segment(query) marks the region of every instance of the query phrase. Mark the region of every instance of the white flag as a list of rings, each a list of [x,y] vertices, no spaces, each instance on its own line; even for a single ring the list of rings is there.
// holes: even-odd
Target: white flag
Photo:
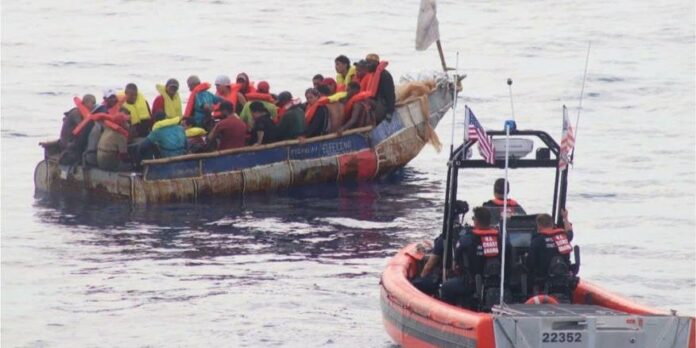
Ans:
[[[436,0],[421,0],[418,20],[417,24],[416,43],[416,50],[425,50],[434,42],[439,39],[439,24],[436,15]]]

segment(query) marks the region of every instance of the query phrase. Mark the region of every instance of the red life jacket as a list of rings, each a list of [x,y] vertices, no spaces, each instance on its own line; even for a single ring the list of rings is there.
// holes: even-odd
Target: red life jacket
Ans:
[[[264,101],[272,103],[276,103],[272,96],[268,93],[250,92],[245,94],[245,98],[249,101]]]
[[[370,94],[371,97],[375,97],[377,93],[381,76],[381,74],[385,69],[389,62],[385,61],[380,61],[378,65],[369,82],[368,89],[367,89]]]
[[[358,81],[360,84],[360,91],[363,92],[367,92],[369,89],[369,85],[371,80],[372,74],[373,73],[367,73]]]
[[[234,110],[236,110],[238,101],[238,94],[241,87],[237,84],[232,84],[228,86],[230,87],[230,91],[228,95],[224,96],[218,93],[216,95],[226,100],[232,104]],[[221,103],[219,103],[214,105],[212,116],[215,118],[221,118],[221,113],[219,109]]]
[[[185,111],[183,115],[184,118],[188,118],[192,116],[193,114],[193,107],[194,109],[196,95],[200,92],[207,90],[212,86],[208,82],[203,82],[196,86],[191,92],[187,101],[186,107]]]
[[[108,110],[108,113],[101,113],[93,114],[85,107],[80,98],[74,96],[73,100],[82,117],[82,121],[74,128],[72,134],[76,136],[81,133],[84,128],[90,121],[103,120],[104,124],[112,128],[117,127],[123,130],[118,132],[128,137],[128,131],[124,129],[117,123],[121,123],[115,117],[125,115],[120,112],[121,105],[125,102],[125,98],[120,98],[117,103]]]
[[[508,198],[507,201],[507,206],[510,207],[516,207],[520,205],[514,199]],[[494,197],[491,201],[496,205],[500,207],[503,207],[504,205],[504,200],[495,198]]]
[[[344,110],[344,123],[348,121],[350,119],[353,107],[356,102],[359,102],[367,99],[370,98],[370,94],[367,92],[360,92],[353,96],[346,102]]]
[[[249,81],[247,86],[247,90],[242,90],[242,85],[238,83],[233,84],[233,89],[238,87],[238,91],[244,95],[246,97],[247,94],[250,93],[256,93],[257,91],[254,85],[254,82],[250,81]]]
[[[310,124],[315,114],[318,107],[322,105],[326,105],[329,104],[329,99],[326,97],[320,97],[318,101],[313,104],[308,106],[305,115],[305,122],[308,126]]]
[[[540,234],[551,237],[554,242],[559,253],[564,254],[568,254],[572,251],[572,247],[568,239],[564,229],[545,228],[541,228],[539,231]]]
[[[473,228],[472,233],[480,237],[484,257],[495,257],[499,255],[498,238],[498,230],[490,228],[488,229],[479,229]]]

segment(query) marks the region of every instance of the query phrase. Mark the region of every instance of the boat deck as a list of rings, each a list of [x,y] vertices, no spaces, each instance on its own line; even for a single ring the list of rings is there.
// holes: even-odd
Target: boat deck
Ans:
[[[562,316],[585,317],[591,317],[626,316],[631,314],[596,305],[570,304],[511,304],[501,308],[496,306],[493,310],[494,314],[502,316],[527,317],[557,317]]]

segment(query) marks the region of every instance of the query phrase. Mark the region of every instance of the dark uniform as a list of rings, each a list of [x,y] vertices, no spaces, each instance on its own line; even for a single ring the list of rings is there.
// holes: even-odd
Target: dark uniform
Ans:
[[[569,289],[560,289],[559,292],[564,292],[566,296],[571,295],[566,291],[571,291],[575,288],[571,284],[574,277],[570,270],[570,255],[573,249],[570,243],[573,237],[573,233],[571,229],[567,233],[562,229],[549,229],[541,230],[532,237],[529,250],[526,261],[526,265],[532,280],[533,293],[548,292],[554,292],[553,285],[548,282],[555,279],[559,281],[559,288],[569,287]]]

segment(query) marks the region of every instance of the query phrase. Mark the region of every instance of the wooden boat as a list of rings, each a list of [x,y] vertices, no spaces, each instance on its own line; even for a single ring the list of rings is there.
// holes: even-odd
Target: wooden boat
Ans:
[[[505,270],[505,289],[499,289],[500,278],[476,289],[469,302],[477,304],[466,308],[450,305],[418,290],[411,282],[420,272],[430,247],[428,242],[410,244],[397,253],[389,262],[381,278],[381,294],[380,298],[384,327],[393,340],[404,347],[476,347],[480,348],[545,347],[644,347],[683,347],[696,348],[696,318],[682,317],[644,306],[609,292],[587,281],[579,279],[577,285],[567,287],[567,300],[557,304],[529,301],[526,273],[522,260],[528,250],[532,235],[536,232],[535,215],[510,216],[506,226],[510,255],[510,269]],[[511,152],[508,157],[511,168],[556,168],[553,213],[565,207],[567,184],[567,171],[558,168],[560,146],[546,133],[538,131],[522,131],[514,129],[511,133]],[[477,168],[505,168],[505,152],[496,150],[495,163],[491,165],[480,159],[472,159],[469,154],[474,141],[468,141],[450,155],[444,221],[453,221],[464,205],[462,201],[457,201],[459,170]],[[445,242],[445,265],[451,252],[453,223],[443,223],[443,234]],[[572,276],[576,279],[580,264],[579,250],[576,245]],[[494,142],[505,136],[505,131],[488,131]],[[526,157],[534,149],[531,143],[542,144],[536,151],[535,159]],[[505,299],[501,304],[498,300],[501,291]],[[560,224],[560,217],[554,214],[554,221]],[[536,142],[524,138],[535,137]]]
[[[58,164],[59,149],[57,141],[41,143],[44,148],[44,159],[37,165],[34,175],[36,191],[86,191],[91,194],[141,203],[192,201],[205,197],[230,197],[250,192],[281,190],[290,187],[318,183],[351,180],[373,180],[384,176],[405,165],[417,155],[426,143],[436,137],[433,130],[452,104],[453,84],[441,79],[426,95],[408,97],[398,103],[391,120],[385,120],[376,126],[350,130],[341,135],[333,134],[308,139],[302,142],[294,140],[260,146],[144,161],[144,170],[140,172],[111,172],[80,166],[67,167]]]

